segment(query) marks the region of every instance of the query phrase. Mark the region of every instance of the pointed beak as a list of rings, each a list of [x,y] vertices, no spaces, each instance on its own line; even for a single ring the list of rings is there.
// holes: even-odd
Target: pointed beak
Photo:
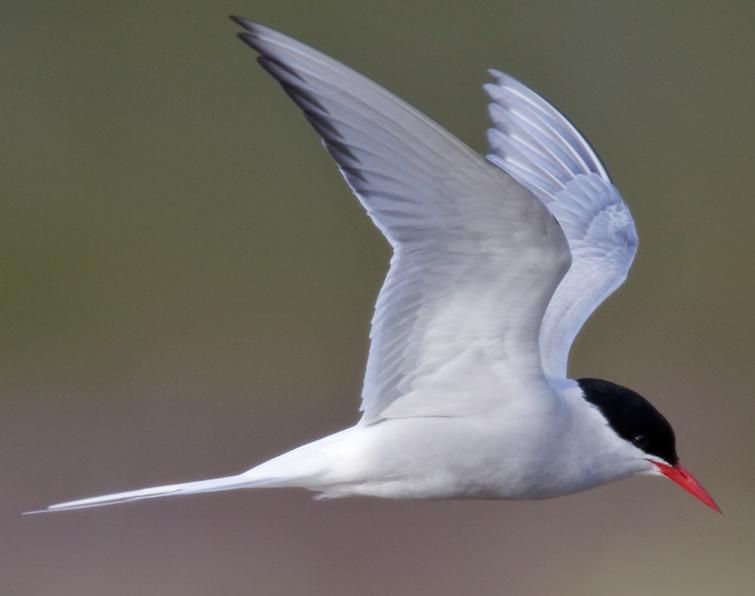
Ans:
[[[662,474],[676,483],[689,493],[694,496],[716,512],[722,514],[721,510],[709,493],[705,489],[680,462],[673,466],[655,461],[653,462]]]

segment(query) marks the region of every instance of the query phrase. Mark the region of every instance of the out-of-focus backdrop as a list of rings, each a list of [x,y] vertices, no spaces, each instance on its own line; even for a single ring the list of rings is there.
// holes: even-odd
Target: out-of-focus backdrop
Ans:
[[[16,596],[467,594],[484,595],[745,595],[755,590],[754,275],[755,265],[753,6],[751,2],[323,2],[51,2],[5,0],[0,9],[0,67],[3,72],[0,223],[0,593]],[[666,480],[639,478],[546,502],[384,502],[376,500],[314,501],[300,491],[234,492],[22,519],[20,512],[63,500],[138,487],[235,473],[288,448],[347,426],[356,419],[372,305],[387,265],[388,247],[364,215],[298,110],[237,40],[228,13],[240,13],[291,34],[341,59],[409,100],[478,150],[484,151],[486,67],[506,69],[551,99],[582,129],[599,152],[631,208],[640,232],[640,251],[627,285],[590,320],[574,348],[571,373],[612,379],[646,394],[674,423],[683,460],[717,498],[726,515],[720,518]]]

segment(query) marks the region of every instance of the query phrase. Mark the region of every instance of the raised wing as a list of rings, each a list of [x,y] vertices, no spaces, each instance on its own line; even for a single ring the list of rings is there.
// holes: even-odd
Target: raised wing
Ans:
[[[565,233],[572,253],[572,266],[561,282],[547,308],[540,334],[540,348],[544,370],[550,377],[566,377],[569,350],[580,328],[602,301],[623,283],[636,252],[638,240],[634,223],[630,213],[597,156],[578,130],[561,114],[546,101],[512,77],[497,71],[490,71],[497,81],[484,86],[493,101],[488,107],[495,127],[487,131],[491,150],[487,158],[528,188],[544,203],[557,219]]]
[[[363,424],[391,416],[454,416],[483,411],[500,403],[504,388],[528,383],[533,392],[551,393],[543,377],[538,346],[539,327],[546,307],[571,258],[562,231],[544,206],[510,176],[489,163],[435,123],[381,87],[352,70],[306,46],[260,25],[238,18],[245,31],[238,35],[260,54],[258,61],[283,87],[316,129],[355,194],[394,249],[390,269],[378,299],[371,329],[371,343],[362,398]]]

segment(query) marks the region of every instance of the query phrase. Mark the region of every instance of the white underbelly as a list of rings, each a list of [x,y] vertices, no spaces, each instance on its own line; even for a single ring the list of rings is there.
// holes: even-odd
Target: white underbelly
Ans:
[[[510,417],[492,420],[488,417],[473,418],[413,418],[390,420],[368,427],[350,429],[344,443],[338,447],[339,454],[333,456],[334,467],[317,488],[326,498],[359,495],[398,499],[439,499],[462,498],[495,499],[521,499],[544,498],[580,489],[566,487],[559,493],[558,453],[554,453],[553,446],[559,442],[552,429],[543,437],[543,428],[516,426],[507,421]]]

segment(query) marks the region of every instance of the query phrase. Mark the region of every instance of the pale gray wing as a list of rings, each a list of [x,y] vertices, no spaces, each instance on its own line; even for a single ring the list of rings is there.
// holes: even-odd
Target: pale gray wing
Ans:
[[[537,337],[545,308],[570,261],[568,247],[558,223],[532,194],[501,170],[493,166],[431,120],[367,78],[316,51],[281,34],[243,19],[234,19],[246,29],[238,36],[259,53],[258,61],[279,82],[316,129],[353,191],[394,249],[390,269],[378,299],[371,329],[371,343],[362,397],[363,424],[390,416],[462,415],[486,409],[501,400],[501,383],[530,383],[534,393],[550,391],[543,376]]]
[[[558,287],[547,308],[540,334],[540,347],[544,370],[549,376],[566,377],[569,350],[580,328],[602,301],[623,283],[636,253],[638,242],[635,226],[629,210],[594,151],[575,127],[544,99],[512,77],[498,71],[490,71],[497,81],[484,86],[492,101],[488,108],[495,127],[487,131],[491,150],[487,158],[528,188],[547,206],[562,226],[572,253],[572,265]]]

